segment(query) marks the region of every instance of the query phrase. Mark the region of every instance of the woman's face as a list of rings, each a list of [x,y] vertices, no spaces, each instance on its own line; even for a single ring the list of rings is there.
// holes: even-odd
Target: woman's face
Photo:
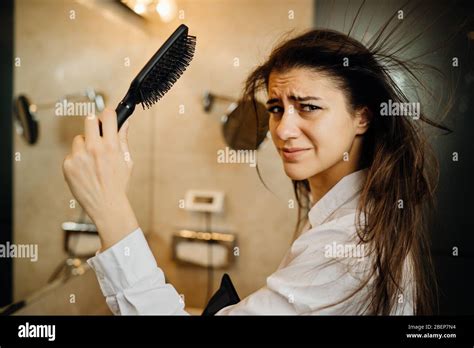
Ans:
[[[345,96],[333,79],[322,74],[305,68],[296,68],[283,72],[272,72],[269,78],[267,107],[270,114],[269,126],[273,141],[283,161],[285,173],[293,180],[303,180],[323,172],[330,168],[347,159],[347,154],[354,155],[351,151],[352,145],[357,134],[362,134],[366,128],[361,127],[361,117],[356,113],[352,114],[348,109]]]

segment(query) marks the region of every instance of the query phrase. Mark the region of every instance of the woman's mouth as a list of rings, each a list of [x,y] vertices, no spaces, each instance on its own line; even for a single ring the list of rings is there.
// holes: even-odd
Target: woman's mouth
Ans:
[[[302,148],[294,147],[292,148],[280,148],[282,155],[284,159],[289,161],[296,160],[303,154],[312,148]]]

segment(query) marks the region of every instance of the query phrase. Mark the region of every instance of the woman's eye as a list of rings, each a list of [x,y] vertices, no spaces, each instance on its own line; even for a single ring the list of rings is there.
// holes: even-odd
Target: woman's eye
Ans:
[[[283,109],[281,107],[277,106],[273,106],[268,108],[267,107],[267,111],[271,114],[278,114],[283,112]]]
[[[318,106],[310,104],[300,104],[300,111],[306,112],[310,112],[318,110],[323,108]],[[284,108],[279,106],[272,106],[266,109],[271,114],[275,115],[276,114],[283,114],[284,110]]]
[[[302,111],[309,112],[321,109],[321,107],[315,105],[309,104],[300,104],[301,108]]]

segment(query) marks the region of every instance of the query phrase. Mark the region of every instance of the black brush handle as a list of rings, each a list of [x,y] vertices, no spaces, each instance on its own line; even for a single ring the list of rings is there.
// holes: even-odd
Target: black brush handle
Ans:
[[[121,130],[120,129],[127,119],[131,116],[135,109],[136,101],[129,89],[126,95],[121,102],[120,102],[115,110],[117,115],[117,120],[118,130]]]
[[[11,315],[26,306],[26,302],[25,300],[21,300],[21,301],[11,304],[0,312],[0,316],[7,316]]]
[[[117,106],[115,110],[117,117],[117,127],[119,131],[122,126],[125,122],[133,113],[135,108],[135,98],[129,89],[126,96],[122,100]],[[103,136],[102,129],[102,125],[99,121],[99,126],[100,136]]]

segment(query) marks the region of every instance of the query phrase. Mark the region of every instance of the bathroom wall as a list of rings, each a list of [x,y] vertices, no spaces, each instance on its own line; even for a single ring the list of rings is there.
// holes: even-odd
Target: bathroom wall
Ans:
[[[15,4],[15,57],[20,58],[20,66],[15,67],[14,94],[24,93],[39,104],[54,101],[64,94],[81,92],[90,85],[108,95],[108,105],[115,106],[125,92],[132,78],[170,33],[182,22],[188,25],[192,34],[197,36],[196,56],[191,65],[172,90],[152,110],[137,109],[131,121],[130,146],[135,166],[130,188],[129,197],[159,265],[164,271],[169,281],[184,295],[187,306],[202,307],[206,300],[207,271],[196,267],[177,266],[171,258],[171,237],[177,228],[204,229],[204,217],[182,210],[178,205],[188,189],[209,189],[225,191],[225,212],[212,218],[212,230],[237,233],[239,253],[233,266],[225,271],[230,274],[242,298],[265,284],[265,279],[277,266],[290,244],[296,217],[296,209],[288,208],[288,201],[294,198],[290,181],[284,174],[280,160],[270,141],[264,144],[258,154],[259,166],[265,181],[274,193],[266,190],[259,180],[255,169],[246,164],[222,164],[217,162],[217,150],[225,148],[219,121],[227,105],[219,105],[209,114],[203,112],[200,99],[205,90],[237,98],[247,73],[266,57],[284,33],[294,28],[296,34],[312,26],[313,0],[280,1],[268,0],[221,0],[177,1],[178,9],[184,10],[184,21],[177,18],[169,24],[156,23],[148,27],[105,14],[101,7],[86,6],[79,2],[52,0],[31,1],[17,0]],[[16,258],[14,266],[14,296],[17,301],[43,287],[55,268],[66,256],[63,250],[63,236],[60,226],[63,221],[79,219],[80,207],[70,208],[71,193],[64,181],[61,166],[74,135],[82,132],[82,117],[56,117],[52,109],[38,110],[40,125],[40,141],[32,148],[15,135],[14,151],[20,155],[20,160],[14,162],[14,237],[17,244],[39,244],[39,258],[37,262]],[[89,276],[75,286],[91,287],[93,295],[97,296],[95,280]],[[223,270],[214,273],[214,290],[218,287]]]

